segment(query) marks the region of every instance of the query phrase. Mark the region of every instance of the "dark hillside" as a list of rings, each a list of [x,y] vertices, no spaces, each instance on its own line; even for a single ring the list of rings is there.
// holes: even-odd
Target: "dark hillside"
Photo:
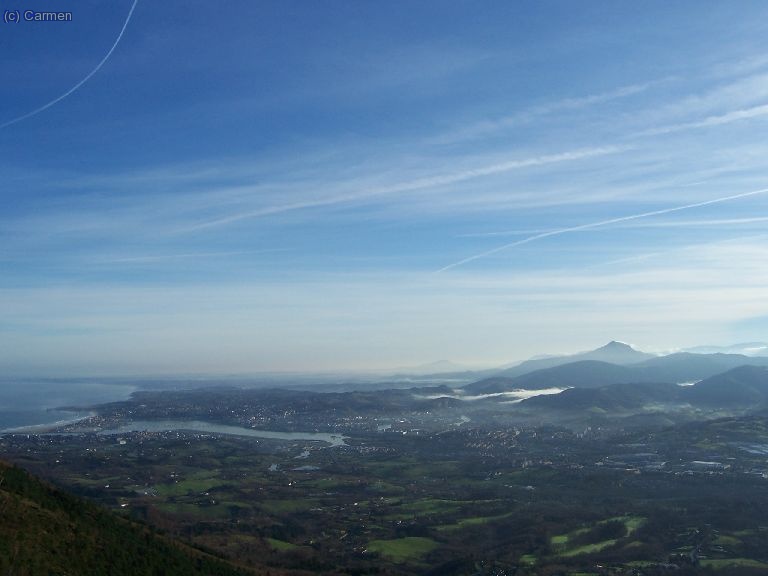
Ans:
[[[571,387],[584,388],[595,388],[611,384],[633,382],[635,377],[633,371],[626,367],[595,360],[584,360],[524,375],[516,378],[516,385],[523,389],[567,388]]]
[[[157,575],[169,576],[210,575],[233,576],[258,573],[239,569],[219,559],[153,533],[150,529],[119,517],[93,504],[67,494],[40,481],[20,469],[0,462],[0,574],[19,576],[58,574],[98,576],[102,575],[117,576]]]
[[[725,354],[721,353],[709,354],[675,353],[670,355],[654,358],[632,366],[641,369],[645,377],[659,381],[678,382],[693,381],[711,377],[737,367],[745,365],[762,366],[768,365],[768,358],[760,357],[750,357],[738,354]]]
[[[768,402],[768,368],[759,366],[741,366],[702,381],[686,389],[685,394],[686,399],[693,404],[716,407],[747,407],[756,408]]]
[[[666,356],[657,357],[633,364],[625,365],[598,360],[584,360],[574,361],[547,368],[543,368],[513,377],[509,377],[510,371],[505,371],[494,376],[466,385],[463,389],[471,393],[493,393],[519,389],[527,389],[531,390],[558,387],[596,388],[612,384],[636,382],[655,383],[661,382],[674,383],[692,382],[715,376],[737,367],[746,365],[755,366],[768,366],[768,358],[760,357],[751,357],[735,354],[705,354],[677,353]]]
[[[474,393],[494,393],[516,389],[537,390],[551,388],[594,388],[617,383],[626,383],[636,381],[636,374],[631,368],[594,360],[583,360],[554,367],[539,370],[513,378],[495,377],[479,381],[463,388],[468,391]]]
[[[537,396],[523,401],[521,405],[527,407],[539,407],[560,410],[584,410],[595,408],[616,413],[627,411],[638,411],[652,404],[663,404],[680,402],[681,389],[678,385],[663,383],[632,383],[630,384],[617,384],[596,388],[573,388],[556,395],[547,395]]]

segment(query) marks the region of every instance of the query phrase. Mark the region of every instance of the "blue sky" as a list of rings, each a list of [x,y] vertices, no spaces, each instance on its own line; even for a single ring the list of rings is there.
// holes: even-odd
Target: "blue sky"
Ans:
[[[289,2],[138,2],[122,37],[102,67],[71,94],[36,114],[91,74],[112,48],[134,3],[129,0],[72,4],[72,22],[0,24],[0,174],[0,370],[16,374],[234,373],[379,368],[417,364],[445,358],[468,365],[495,365],[546,352],[576,352],[619,338],[648,350],[765,339],[768,318],[768,7],[762,2]],[[62,8],[51,0],[35,9]]]

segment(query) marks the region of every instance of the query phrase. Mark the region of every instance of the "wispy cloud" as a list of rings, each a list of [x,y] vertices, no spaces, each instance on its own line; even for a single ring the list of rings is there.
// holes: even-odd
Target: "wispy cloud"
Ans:
[[[238,221],[298,210],[309,209],[359,201],[381,196],[421,190],[459,183],[473,179],[528,168],[587,159],[614,154],[626,151],[628,147],[612,146],[587,148],[552,154],[512,160],[446,174],[433,175],[391,185],[322,198],[275,205],[239,213],[203,222],[181,230],[181,232],[190,232],[233,223]]]
[[[700,120],[659,127],[638,132],[635,136],[641,137],[667,134],[689,130],[723,125],[735,122],[764,116],[768,115],[768,104],[765,104],[745,109],[735,110],[723,114],[710,116]]]
[[[724,60],[711,66],[710,73],[717,78],[722,78],[747,74],[768,67],[768,55],[762,54],[742,54],[735,59]]]
[[[457,234],[456,237],[463,238],[501,237],[509,236],[532,235],[539,234],[551,231],[552,230],[536,229],[521,229],[517,230],[493,231]]]
[[[652,87],[667,81],[668,80],[658,80],[651,82],[624,86],[613,90],[579,97],[568,98],[540,105],[528,107],[516,113],[498,118],[476,122],[450,132],[433,137],[429,141],[435,143],[451,143],[488,136],[500,131],[515,127],[522,123],[529,122],[560,112],[576,110],[636,95],[646,91]]]
[[[696,261],[703,254],[711,255],[728,253],[729,258],[733,257],[734,252],[742,249],[742,256],[754,251],[754,247],[765,242],[766,234],[758,234],[725,239],[709,242],[678,246],[663,250],[648,252],[602,262],[584,267],[588,270],[631,263],[636,263],[649,260],[663,258],[667,261],[671,260],[673,256],[677,255],[676,266],[681,259],[690,262]]]
[[[233,256],[247,256],[280,252],[284,252],[290,249],[286,248],[275,248],[269,249],[237,251],[175,253],[152,255],[131,256],[106,258],[97,260],[100,263],[129,264],[134,263],[138,264],[147,263],[160,263],[177,260],[196,259],[221,258]]]
[[[576,351],[618,336],[645,345],[667,346],[696,343],[703,327],[721,326],[750,316],[768,314],[765,289],[768,280],[764,240],[699,247],[617,271],[458,270],[449,276],[394,272],[319,274],[299,282],[271,277],[259,283],[233,284],[216,278],[177,286],[150,283],[127,286],[118,281],[100,286],[42,285],[0,290],[0,316],[17,327],[0,348],[0,364],[18,355],[31,359],[43,353],[64,367],[76,361],[88,368],[92,356],[125,361],[144,372],[155,366],[187,371],[332,368],[398,365],[404,359],[419,358],[426,350],[455,358],[507,361],[541,352],[541,341],[548,342],[547,350]],[[82,336],[63,338],[61,333],[83,331]],[[578,342],[560,335],[578,332]],[[520,340],[510,348],[510,339]]]
[[[550,237],[627,222],[634,220],[667,214],[744,198],[768,193],[768,188],[722,197],[694,203],[615,218],[550,231],[538,234],[479,253],[445,266],[435,272],[440,273],[486,257],[502,251]]]
[[[765,223],[763,222],[768,222],[768,216],[762,216],[758,217],[728,218],[716,219],[682,220],[663,222],[649,222],[635,223],[629,226],[634,226],[646,228],[660,228],[713,227],[736,226]]]
[[[754,224],[760,224],[768,221],[768,216],[755,217],[683,220],[652,222],[634,222],[630,224],[623,225],[622,227],[633,228],[684,228],[738,226]],[[555,231],[553,230],[527,230],[522,229],[518,230],[481,232],[458,234],[457,237],[462,238],[473,238],[496,237],[531,235],[536,235]]]

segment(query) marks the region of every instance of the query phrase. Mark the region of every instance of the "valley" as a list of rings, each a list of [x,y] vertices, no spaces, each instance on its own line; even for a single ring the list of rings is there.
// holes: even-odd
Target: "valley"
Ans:
[[[758,365],[733,369],[692,386],[642,383],[568,387],[564,392],[514,401],[501,394],[475,395],[445,386],[334,392],[226,387],[135,392],[130,400],[90,407],[96,415],[45,433],[14,433],[0,436],[0,456],[79,494],[249,569],[295,570],[320,574],[645,574],[680,573],[757,574],[768,569],[768,496],[768,413],[758,399],[768,384],[765,369]],[[567,375],[568,363],[527,373],[525,382],[551,382],[551,369]],[[580,360],[571,382],[582,382]]]

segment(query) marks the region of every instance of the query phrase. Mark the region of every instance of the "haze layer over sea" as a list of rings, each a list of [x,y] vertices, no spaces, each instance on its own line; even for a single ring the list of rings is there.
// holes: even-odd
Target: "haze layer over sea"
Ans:
[[[0,378],[0,432],[31,426],[44,426],[81,419],[90,415],[88,408],[101,404],[126,400],[136,391],[184,390],[199,388],[212,388],[221,387],[255,389],[273,388],[302,389],[325,392],[409,388],[420,385],[424,386],[455,385],[468,383],[472,379],[464,379],[433,377],[384,377],[372,375],[262,373],[250,376],[175,376],[80,378]],[[63,407],[76,407],[80,410],[59,410]]]
[[[21,427],[45,425],[74,420],[87,416],[89,411],[83,409],[70,411],[58,410],[62,407],[75,407],[82,408],[93,405],[127,399],[137,389],[136,385],[125,383],[107,383],[91,380],[2,378],[0,382],[0,432]]]

